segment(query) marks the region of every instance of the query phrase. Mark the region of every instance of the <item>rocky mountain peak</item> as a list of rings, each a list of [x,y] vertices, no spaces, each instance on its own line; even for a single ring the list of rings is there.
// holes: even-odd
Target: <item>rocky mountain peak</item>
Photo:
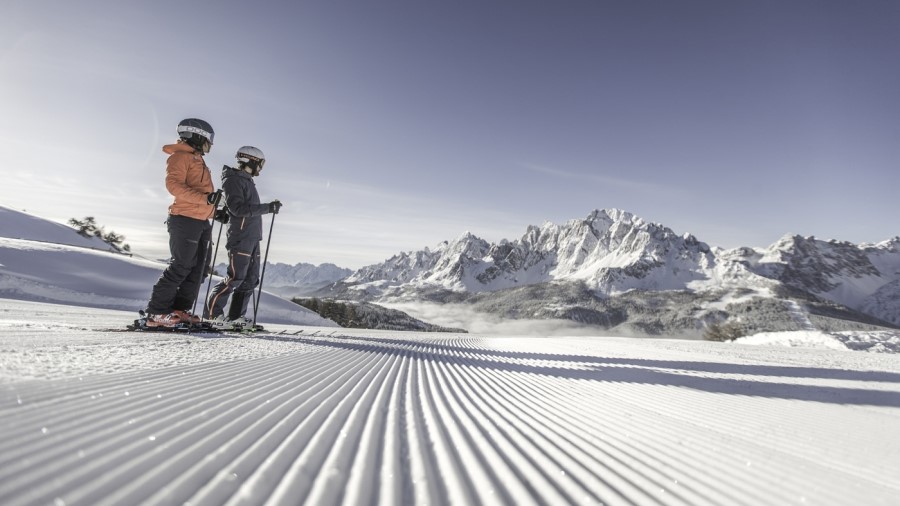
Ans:
[[[689,233],[679,234],[660,224],[646,221],[629,212],[617,209],[596,209],[582,219],[571,220],[561,225],[548,222],[540,226],[528,226],[520,239],[490,243],[468,232],[430,249],[396,255],[385,262],[360,269],[344,281],[345,288],[375,299],[385,296],[416,296],[448,290],[462,296],[542,285],[553,282],[574,283],[599,297],[617,296],[632,290],[690,292],[741,290],[745,293],[769,294],[781,285],[801,290],[890,321],[900,322],[900,237],[872,245],[855,245],[848,242],[819,240],[812,236],[786,235],[767,248],[713,249]]]
[[[643,285],[633,280],[648,277],[651,272],[672,265],[676,272],[659,276],[668,280],[664,283],[648,282],[654,287],[676,288],[684,283],[682,272],[691,272],[715,262],[706,257],[710,248],[689,234],[679,235],[659,224],[647,222],[631,213],[617,209],[592,210],[584,219],[569,221],[562,225],[547,223],[540,227],[530,225],[520,239],[491,244],[467,231],[452,241],[442,242],[437,248],[393,257],[382,264],[363,268],[347,280],[354,283],[386,282],[391,286],[408,283],[415,287],[432,286],[472,292],[490,291],[554,280],[578,279],[587,281],[598,289],[605,283],[622,290]],[[415,266],[411,260],[414,255],[416,259]]]

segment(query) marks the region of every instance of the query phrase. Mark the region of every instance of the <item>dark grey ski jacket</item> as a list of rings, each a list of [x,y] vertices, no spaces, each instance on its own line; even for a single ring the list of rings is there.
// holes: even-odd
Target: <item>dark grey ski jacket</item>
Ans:
[[[261,216],[269,212],[269,205],[261,203],[255,184],[251,175],[241,170],[235,169],[226,165],[222,171],[222,188],[227,209],[230,215],[228,224],[226,248],[230,250],[236,247],[241,250],[252,249],[254,243],[261,241],[263,234],[262,220]],[[241,248],[242,243],[248,245]]]

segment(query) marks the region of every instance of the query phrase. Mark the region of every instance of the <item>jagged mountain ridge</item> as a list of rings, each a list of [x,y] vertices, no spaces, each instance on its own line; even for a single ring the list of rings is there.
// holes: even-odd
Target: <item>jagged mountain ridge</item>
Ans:
[[[572,220],[562,225],[547,223],[541,227],[529,226],[521,239],[491,244],[467,232],[455,240],[443,242],[433,249],[400,253],[382,263],[361,268],[342,282],[354,289],[370,293],[391,294],[396,287],[413,288],[438,287],[455,291],[477,292],[492,291],[552,281],[580,281],[605,294],[621,293],[632,289],[655,290],[683,289],[692,283],[733,277],[740,266],[721,269],[711,248],[690,234],[678,235],[663,225],[648,222],[628,212],[613,209],[593,212],[583,220]],[[741,272],[744,277],[752,277],[752,273]]]
[[[661,224],[650,223],[622,209],[594,210],[586,218],[557,225],[529,226],[521,239],[492,244],[469,233],[421,251],[399,253],[385,262],[361,268],[333,287],[330,292],[361,300],[414,299],[433,292],[454,293],[459,300],[488,292],[496,292],[545,283],[574,283],[583,285],[596,297],[614,297],[632,291],[686,291],[696,293],[738,293],[773,298],[782,286],[796,289],[894,324],[900,324],[900,237],[869,246],[788,235],[767,248],[713,248],[689,234],[679,235]]]

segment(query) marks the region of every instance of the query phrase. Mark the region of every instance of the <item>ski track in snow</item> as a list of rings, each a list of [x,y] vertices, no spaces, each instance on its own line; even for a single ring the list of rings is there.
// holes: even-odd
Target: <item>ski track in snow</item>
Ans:
[[[898,504],[900,481],[900,364],[894,355],[744,346],[690,341],[601,338],[529,338],[361,331],[278,326],[255,336],[229,336],[103,332],[110,321],[128,322],[128,313],[3,300],[0,325],[0,504],[194,504],[614,504],[718,505],[799,504]]]

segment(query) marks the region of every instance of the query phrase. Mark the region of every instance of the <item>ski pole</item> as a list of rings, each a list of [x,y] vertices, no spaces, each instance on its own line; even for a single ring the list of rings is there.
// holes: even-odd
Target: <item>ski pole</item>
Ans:
[[[191,315],[194,315],[196,310],[196,304],[199,297],[199,293],[202,288],[202,273],[201,278],[198,282],[197,290],[196,290],[193,304],[191,312]],[[208,242],[204,249],[204,256],[202,262],[203,269],[207,269],[207,260],[209,256],[209,251],[212,245]],[[192,326],[194,324],[189,324]]]
[[[266,249],[263,262],[258,289],[258,294],[254,302],[254,312],[253,327],[256,328],[257,314],[262,292],[263,282],[266,266],[268,253],[269,251],[276,213],[272,213],[272,218],[269,231]]]
[[[210,282],[212,277],[211,268],[207,262],[209,255],[209,251],[212,245],[210,244],[206,244],[204,256],[202,263],[204,269],[207,269],[207,271],[201,274],[201,277],[198,283],[197,290],[195,295],[191,312],[191,315],[195,315],[197,299],[199,298],[199,294],[202,287],[202,277],[208,272],[210,276]],[[218,211],[219,207],[219,202],[217,201],[214,207],[213,218]],[[210,235],[210,242],[211,240],[211,233]],[[220,230],[221,233],[221,227]]]
[[[211,261],[209,265],[209,278],[207,290],[206,295],[204,301],[204,313],[211,315],[211,308],[206,307],[206,304],[208,304],[209,296],[211,290],[212,276],[212,270],[214,267],[217,254],[218,247],[221,239],[222,231],[224,226],[224,222],[220,222],[220,226],[217,238],[215,245],[214,253]]]

